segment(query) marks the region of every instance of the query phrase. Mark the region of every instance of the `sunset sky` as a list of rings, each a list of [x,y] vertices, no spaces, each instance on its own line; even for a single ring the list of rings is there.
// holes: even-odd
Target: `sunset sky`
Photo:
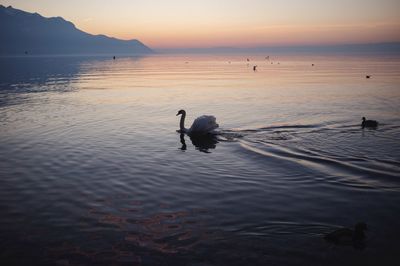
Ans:
[[[46,17],[60,16],[74,23],[79,29],[94,34],[103,34],[122,39],[138,39],[153,48],[215,47],[220,46],[251,47],[259,46],[294,45],[304,45],[366,43],[400,41],[400,0],[337,0],[333,1],[311,0],[206,0],[199,1],[181,0],[72,0],[65,1],[49,0],[28,1],[24,0],[0,0],[0,4],[24,10],[30,12],[37,12]]]

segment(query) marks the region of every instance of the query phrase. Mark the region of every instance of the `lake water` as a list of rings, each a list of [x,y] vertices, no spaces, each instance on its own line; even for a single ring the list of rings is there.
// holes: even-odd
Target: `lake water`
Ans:
[[[0,57],[0,236],[1,240],[0,259],[8,265],[341,265],[395,265],[399,262],[400,212],[400,57],[378,56],[352,56],[276,55],[267,60],[264,55],[158,55],[146,57],[52,57]],[[176,114],[179,109],[187,110],[186,126],[203,113],[215,115],[220,126],[219,134],[213,138],[194,139],[178,134],[179,120]],[[343,226],[351,227],[360,220],[368,224],[367,238],[362,248],[328,243],[322,238],[325,234]],[[380,121],[377,129],[360,129],[362,116]]]

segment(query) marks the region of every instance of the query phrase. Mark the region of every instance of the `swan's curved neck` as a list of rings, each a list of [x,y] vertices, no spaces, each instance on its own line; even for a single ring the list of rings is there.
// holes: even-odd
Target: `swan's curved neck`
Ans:
[[[184,126],[185,119],[186,115],[184,112],[181,116],[180,121],[180,131],[182,132],[186,132],[186,130]]]

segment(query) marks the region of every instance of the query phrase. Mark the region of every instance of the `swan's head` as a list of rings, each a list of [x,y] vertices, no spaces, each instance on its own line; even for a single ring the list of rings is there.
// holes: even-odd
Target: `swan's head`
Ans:
[[[181,109],[182,110],[179,110],[177,114],[176,115],[176,116],[181,115],[186,115],[186,114],[185,110]]]
[[[362,121],[365,121],[367,119],[364,117],[362,117]]]

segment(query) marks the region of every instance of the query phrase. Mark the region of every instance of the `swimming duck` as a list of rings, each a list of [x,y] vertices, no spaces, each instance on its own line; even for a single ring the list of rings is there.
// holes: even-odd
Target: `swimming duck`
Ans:
[[[364,118],[363,116],[361,126],[363,128],[367,127],[368,128],[376,128],[378,126],[378,122],[374,120],[366,120],[365,116]]]
[[[365,237],[364,231],[367,230],[367,225],[363,222],[358,222],[354,227],[354,229],[346,228],[341,228],[334,231],[326,235],[325,235],[324,239],[329,242],[331,242],[337,245],[352,245],[357,248],[361,248],[364,247],[364,243]]]

